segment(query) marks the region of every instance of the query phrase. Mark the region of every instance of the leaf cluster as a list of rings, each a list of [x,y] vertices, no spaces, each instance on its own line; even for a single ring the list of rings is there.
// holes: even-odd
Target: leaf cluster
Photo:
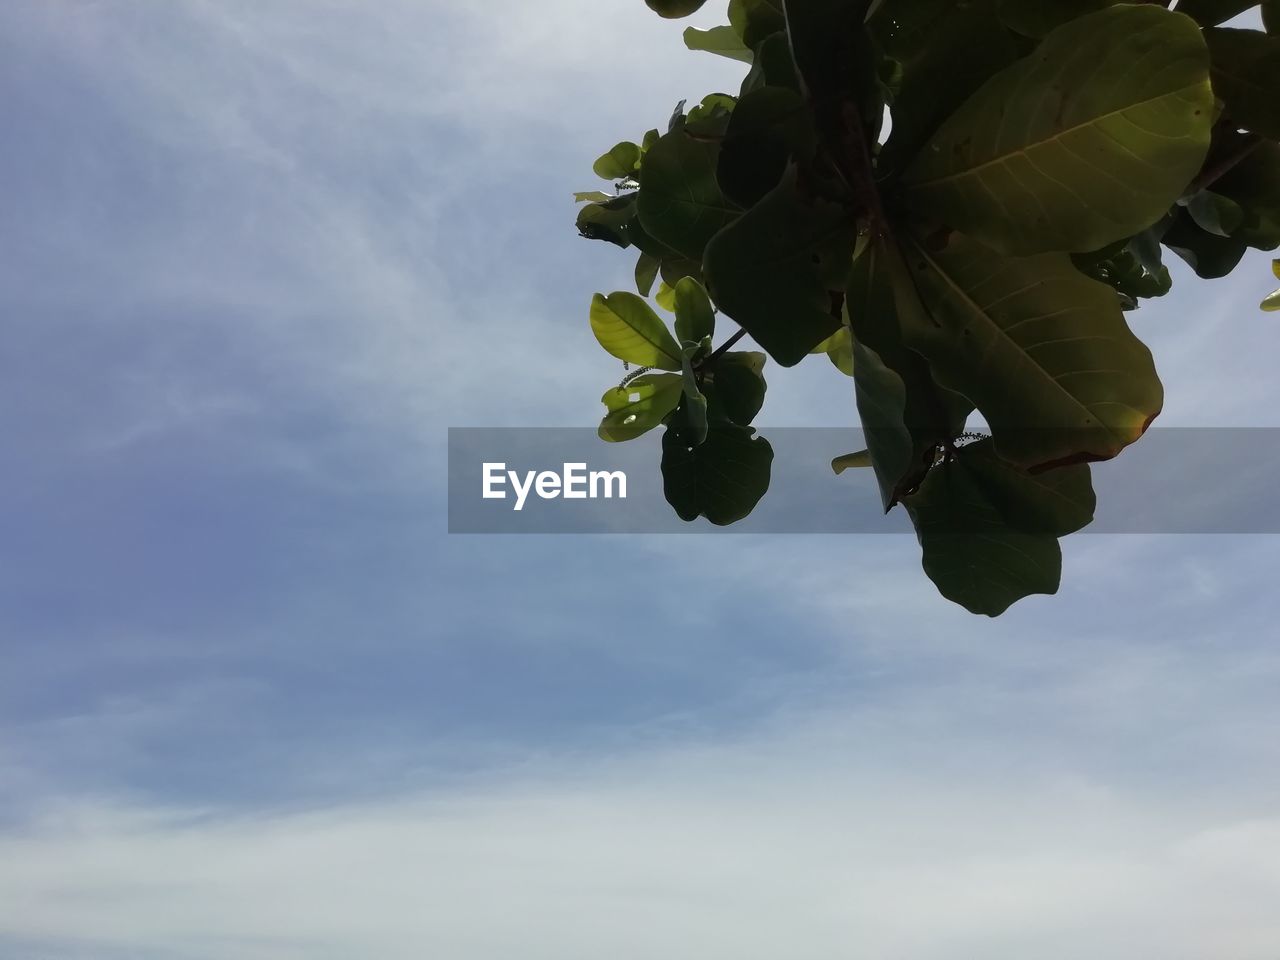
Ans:
[[[1090,523],[1094,504],[1088,464],[1113,458],[1144,435],[1165,400],[1151,353],[1127,323],[1127,311],[1172,289],[1165,251],[1181,256],[1204,279],[1229,274],[1249,247],[1274,251],[1280,241],[1280,35],[1221,26],[1255,4],[1237,0],[1183,0],[1178,4],[1055,0],[730,0],[727,26],[685,32],[686,45],[749,65],[739,91],[678,105],[665,128],[613,147],[594,166],[614,191],[580,194],[579,233],[638,253],[635,292],[595,296],[591,326],[606,351],[644,369],[605,394],[601,437],[617,442],[663,426],[663,471],[668,498],[681,517],[729,524],[747,515],[767,490],[773,450],[751,427],[765,396],[764,355],[789,368],[820,352],[851,377],[867,451],[836,459],[835,467],[867,466],[875,472],[885,510],[904,505],[917,528],[927,573],[946,597],[993,617],[1024,596],[1057,591],[1061,570],[1059,539]],[[646,0],[663,17],[686,16],[702,6],[701,0]],[[713,346],[718,317],[741,328],[721,349]],[[977,415],[991,436],[966,442],[966,423]],[[675,312],[674,335],[644,298]],[[745,332],[765,354],[730,351]],[[1280,26],[1280,12],[1272,1],[1263,8],[1269,32]]]

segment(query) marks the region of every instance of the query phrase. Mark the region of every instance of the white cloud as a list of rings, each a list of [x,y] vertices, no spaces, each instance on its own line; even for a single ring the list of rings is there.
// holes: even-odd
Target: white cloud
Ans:
[[[858,748],[867,737],[895,737],[894,728],[826,719],[817,727],[791,727],[742,741],[549,769],[529,768],[508,781],[326,810],[234,817],[87,803],[51,810],[42,822],[0,840],[0,929],[10,937],[144,951],[175,958],[236,957],[341,957],[572,960],[608,954],[624,960],[674,954],[739,960],[844,956],[945,960],[957,957],[1125,960],[1137,955],[1184,960],[1269,960],[1280,931],[1273,907],[1280,890],[1280,820],[1209,810],[1157,787],[1121,788],[1041,762],[1006,769],[982,761],[907,769]],[[961,730],[946,750],[964,752],[968,736]]]

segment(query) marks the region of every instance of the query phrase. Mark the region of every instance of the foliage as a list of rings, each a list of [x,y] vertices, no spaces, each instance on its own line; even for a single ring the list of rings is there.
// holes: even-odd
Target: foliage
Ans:
[[[1264,4],[1265,32],[1221,25],[1256,4],[1241,0],[1183,0],[1180,4],[1066,0],[730,0],[727,26],[685,32],[686,46],[750,64],[739,92],[679,105],[665,128],[611,148],[594,166],[615,192],[580,194],[579,232],[637,252],[637,294],[596,295],[591,326],[608,353],[644,369],[604,395],[603,439],[618,442],[663,425],[662,470],[667,498],[681,517],[728,525],[748,515],[768,488],[773,451],[751,426],[765,397],[764,354],[731,350],[747,334],[780,366],[791,367],[820,352],[851,377],[868,450],[836,458],[834,469],[872,468],[887,511],[901,503],[917,526],[926,572],[947,598],[993,617],[1024,596],[1057,591],[1061,567],[1059,539],[1088,525],[1094,513],[1089,463],[1113,458],[1141,437],[1162,409],[1163,390],[1150,352],[1127,324],[1125,313],[1173,286],[1161,252],[1170,249],[1205,279],[1229,274],[1249,247],[1273,251],[1280,243],[1280,26],[1275,1]],[[646,0],[663,17],[687,16],[704,0]],[[675,313],[674,333],[643,300],[658,283],[657,302]],[[732,320],[741,329],[713,349],[717,318]],[[974,443],[965,423],[976,412],[992,434]],[[1280,291],[1263,306],[1280,310]]]

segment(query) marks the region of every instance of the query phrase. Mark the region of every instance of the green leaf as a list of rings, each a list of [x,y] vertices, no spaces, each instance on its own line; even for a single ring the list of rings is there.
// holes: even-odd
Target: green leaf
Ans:
[[[1212,56],[1212,76],[1214,93],[1224,102],[1226,113],[1237,125],[1271,139],[1280,139],[1280,38],[1254,30],[1221,28],[1205,30],[1204,36]]]
[[[624,386],[616,387],[605,392],[601,399],[609,412],[603,420],[598,431],[600,438],[608,442],[620,442],[634,439],[659,425],[679,404],[682,394],[682,378],[674,374],[647,374],[636,378]]]
[[[832,459],[832,471],[837,475],[842,475],[846,470],[870,468],[873,464],[869,451],[865,450]]]
[[[1243,212],[1243,220],[1232,236],[1258,249],[1271,250],[1280,245],[1280,144],[1265,142],[1256,147],[1240,162],[1217,181],[1212,188],[1215,192],[1235,202]]]
[[[1010,525],[999,509],[1000,494],[990,490],[981,475],[969,468],[963,449],[958,459],[931,470],[918,492],[905,501],[922,547],[924,570],[943,596],[976,614],[997,617],[1026,596],[1057,593],[1061,577],[1061,550],[1054,535],[1022,532]]]
[[[1258,6],[1259,0],[1179,0],[1177,11],[1193,18],[1203,26],[1215,26],[1228,20],[1251,8]]]
[[[718,159],[717,180],[725,195],[744,208],[752,207],[779,183],[791,158],[804,162],[816,152],[818,142],[811,109],[802,95],[792,88],[766,86],[747,93],[741,98],[730,120]]]
[[[635,280],[638,294],[643,297],[650,296],[660,268],[660,261],[647,253],[641,253],[637,261],[635,269]]]
[[[1097,503],[1091,480],[1091,472],[1088,464],[1077,464],[1030,475],[998,457],[990,438],[964,446],[959,454],[967,468],[979,479],[991,502],[996,505],[1006,523],[1020,532],[1044,534],[1060,537],[1079,531],[1092,522]]]
[[[660,282],[658,290],[655,296],[655,300],[662,309],[670,313],[675,313],[675,292],[673,287],[664,280]]]
[[[1115,289],[1122,299],[1123,306],[1127,309],[1135,308],[1139,299],[1165,296],[1172,288],[1172,280],[1168,270],[1161,261],[1159,240],[1151,237],[1151,230],[1129,240],[1120,242],[1089,254],[1072,254],[1073,264],[1086,275]]]
[[[708,52],[721,56],[750,64],[753,60],[753,53],[734,29],[730,26],[719,26],[706,30],[701,30],[691,27],[686,29],[683,36],[686,46],[691,50]]]
[[[1265,298],[1261,305],[1261,309],[1268,312],[1280,311],[1280,289]],[[1280,280],[1280,260],[1273,260],[1272,265],[1273,274]]]
[[[720,309],[739,324],[782,366],[793,366],[839,328],[838,313],[833,312],[832,292],[842,290],[855,240],[853,225],[840,205],[800,195],[793,170],[758,204],[709,243],[703,264],[708,286]]]
[[[574,192],[574,201],[579,203],[588,202],[597,202],[606,203],[616,199],[615,195],[607,194],[601,191]]]
[[[1112,5],[1120,0],[1002,0],[999,13],[1000,19],[1007,27],[1024,36],[1037,39],[1042,38],[1061,25],[1078,17]]]
[[[885,4],[870,22],[871,31],[887,56],[900,63],[900,74],[892,84],[892,132],[877,162],[880,171],[899,171],[906,166],[945,120],[991,76],[1027,53],[1028,43],[1001,24],[997,16],[998,0],[974,0],[962,4],[951,0],[897,0]]]
[[[640,366],[675,371],[682,369],[681,349],[661,320],[642,298],[628,292],[616,292],[607,296],[596,294],[593,299],[590,312],[591,327],[597,339],[607,352],[624,361]]]
[[[704,5],[705,0],[645,0],[648,7],[662,17],[670,19],[684,18],[694,13]]]
[[[788,88],[800,93],[801,87],[785,30],[780,30],[751,45],[754,51],[754,62],[741,87],[742,96],[766,86]]]
[[[700,262],[707,243],[717,233],[739,217],[741,210],[722,195],[715,176],[718,154],[718,145],[693,139],[682,130],[676,130],[663,136],[648,152],[640,177],[641,189],[638,204],[639,221],[650,236],[678,253]]]
[[[868,245],[850,270],[846,302],[853,343],[853,362],[857,408],[886,512],[906,494],[914,491],[935,459],[936,448],[958,436],[973,406],[965,398],[939,387],[924,359],[904,344],[904,329],[910,317],[918,315],[924,310],[907,269],[888,242]]]
[[[906,343],[929,359],[938,382],[972,400],[992,427],[999,455],[1024,468],[1111,458],[1140,437],[1162,408],[1163,392],[1149,349],[1130,331],[1113,291],[1079,273],[1065,254],[1045,254],[1024,258],[1008,258],[957,232],[927,245],[913,239],[906,256],[927,313],[907,316]]]
[[[680,280],[674,287],[675,327],[676,337],[683,347],[691,343],[696,344],[714,335],[715,323],[715,312],[704,286],[695,278],[687,277]]]
[[[1180,208],[1174,215],[1162,238],[1164,244],[1192,267],[1198,276],[1204,279],[1217,279],[1230,274],[1243,258],[1248,246],[1242,239],[1220,237],[1201,229],[1186,210]]]
[[[1210,190],[1201,190],[1182,202],[1191,217],[1201,229],[1220,237],[1231,237],[1242,225],[1245,214],[1239,204]]]
[[[1022,255],[1048,251],[1089,252],[1148,228],[1175,202],[1202,165],[1209,143],[1214,100],[1208,77],[1208,59],[1201,33],[1191,20],[1156,6],[1122,4],[1070,21],[1049,35],[1034,54],[995,75],[946,121],[905,174],[906,200],[922,216],[947,223],[1007,254]]]
[[[682,353],[682,367],[683,399],[680,405],[680,421],[679,430],[683,439],[693,446],[701,445],[706,439],[709,427],[707,398],[703,393],[693,366],[693,360],[698,351],[698,347],[692,345],[685,348]]]
[[[782,0],[730,0],[728,11],[732,28],[749,48],[755,49],[761,42],[785,29],[786,23]]]
[[[757,352],[727,352],[716,359],[709,369],[711,400],[714,412],[741,426],[749,426],[763,406],[767,388],[763,372],[766,361],[765,354]]]
[[[636,215],[636,194],[626,194],[615,198],[610,198],[603,202],[590,203],[580,209],[576,219],[576,225],[580,235],[589,239],[602,240],[612,243],[625,249],[632,243],[627,227],[634,222]]]
[[[690,445],[679,431],[668,428],[663,438],[662,470],[665,497],[683,520],[690,522],[704,515],[711,523],[723,526],[739,521],[749,515],[768,490],[774,453],[765,438],[755,437],[753,428],[721,423],[711,427],[704,444]]]
[[[621,142],[596,160],[592,170],[603,179],[614,181],[631,177],[640,168],[641,154],[640,147],[633,142]]]
[[[855,369],[852,338],[848,327],[843,327],[827,341],[826,354],[833,365],[842,373],[850,377],[854,376]]]

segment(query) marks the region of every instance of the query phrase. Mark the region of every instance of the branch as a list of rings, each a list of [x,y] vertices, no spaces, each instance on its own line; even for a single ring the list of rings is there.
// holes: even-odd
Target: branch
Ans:
[[[1253,133],[1237,135],[1238,139],[1227,151],[1225,155],[1211,165],[1206,166],[1186,190],[1186,195],[1191,196],[1212,186],[1220,179],[1230,172],[1265,142],[1263,138]]]

